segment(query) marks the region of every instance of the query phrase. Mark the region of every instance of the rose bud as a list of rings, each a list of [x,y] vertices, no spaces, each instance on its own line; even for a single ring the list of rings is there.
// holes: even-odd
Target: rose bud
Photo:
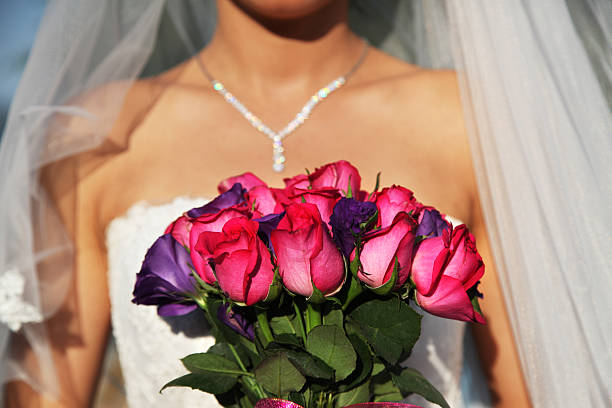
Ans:
[[[416,288],[416,298],[419,305],[425,310],[434,315],[459,320],[484,323],[484,318],[474,308],[467,293],[482,277],[484,273],[484,266],[481,256],[478,254],[473,237],[464,224],[452,229],[444,229],[441,236],[426,239],[420,243],[411,267],[411,276]]]
[[[355,237],[363,232],[361,226],[373,217],[376,213],[377,209],[375,204],[371,202],[364,202],[349,198],[341,198],[335,206],[330,219],[334,240],[341,249],[346,258],[349,258],[355,246]]]
[[[290,198],[292,202],[297,203],[305,202],[316,205],[321,216],[322,221],[329,224],[333,209],[336,204],[341,197],[338,190],[330,188],[325,188],[323,189],[312,189],[308,190],[298,189],[294,189],[294,195]]]
[[[310,174],[308,177],[311,187],[315,189],[328,188],[333,188],[339,190],[344,197],[348,194],[349,182],[350,179],[350,187],[353,195],[357,195],[360,191],[361,179],[358,170],[347,161],[343,160],[328,164],[320,168],[316,169],[314,173]]]
[[[344,261],[330,236],[326,226],[322,222],[318,209],[314,204],[304,203],[293,203],[287,207],[285,216],[280,222],[276,230],[272,231],[271,238],[272,246],[276,255],[280,275],[284,285],[291,292],[310,298],[315,291],[313,286],[325,296],[331,296],[340,290],[344,282],[346,275]]]
[[[217,318],[234,331],[244,337],[252,341],[254,340],[254,329],[252,323],[245,317],[234,309],[230,308],[230,303],[225,303],[217,309]]]
[[[394,185],[393,187],[385,188],[382,191],[375,194],[374,200],[379,211],[379,220],[378,224],[381,228],[385,228],[391,224],[398,213],[403,211],[410,214],[416,218],[416,212],[418,212],[422,206],[414,197],[413,192],[403,187]]]
[[[200,234],[207,232],[220,232],[225,224],[231,219],[236,218],[243,218],[248,219],[250,216],[250,212],[245,206],[238,206],[224,209],[216,213],[210,214],[204,214],[192,221],[189,241],[190,255],[194,266],[198,274],[206,283],[211,284],[216,281],[213,271],[208,261],[212,254],[203,254],[195,250]]]
[[[418,225],[416,235],[424,237],[437,237],[441,235],[445,229],[451,229],[452,225],[434,208],[429,207],[421,209],[418,219]]]
[[[152,305],[158,306],[157,312],[161,316],[172,316],[183,315],[195,310],[197,306],[191,297],[198,296],[197,285],[190,266],[191,260],[187,251],[182,245],[169,234],[165,234],[158,238],[147,252],[140,271],[137,275],[134,289],[132,302],[137,304]]]
[[[238,183],[242,185],[242,187],[248,191],[257,186],[267,186],[267,184],[252,173],[251,172],[247,172],[242,175],[231,177],[220,182],[218,188],[219,193],[223,193],[231,188],[234,184]]]
[[[212,254],[215,276],[220,287],[232,300],[248,305],[252,305],[266,299],[274,279],[274,272],[269,251],[257,234],[259,224],[244,217],[237,217],[226,222],[221,232],[201,232],[194,250],[199,253],[205,258]]]
[[[387,285],[392,285],[388,290],[397,289],[405,283],[409,276],[415,240],[416,223],[406,212],[399,212],[390,226],[375,231],[363,237],[363,247],[360,252],[359,257],[362,266],[357,274],[358,278],[370,288],[377,289]],[[352,251],[351,260],[355,257],[356,252]]]

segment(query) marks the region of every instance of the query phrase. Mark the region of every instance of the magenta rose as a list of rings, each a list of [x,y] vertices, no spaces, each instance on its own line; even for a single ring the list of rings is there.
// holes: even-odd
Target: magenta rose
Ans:
[[[416,234],[415,235],[416,225],[413,219],[406,212],[401,212],[396,216],[391,225],[368,234],[363,239],[363,246],[359,257],[362,267],[357,274],[358,278],[369,287],[375,289],[387,284],[392,277],[397,262],[398,268],[397,278],[393,290],[401,287],[409,277]],[[354,250],[350,259],[354,259],[356,253]]]
[[[244,174],[228,178],[224,180],[219,183],[218,188],[219,193],[223,193],[231,188],[234,184],[239,183],[243,186],[242,187],[248,191],[257,186],[267,186],[267,184],[252,173],[250,172],[243,173]]]
[[[289,199],[295,203],[299,203],[304,202],[316,205],[319,211],[321,218],[325,223],[329,224],[331,215],[332,215],[334,207],[341,197],[340,193],[338,190],[330,188],[325,188],[323,189],[294,189],[294,195]]]
[[[285,190],[288,191],[288,194],[291,195],[294,189],[308,189],[310,186],[310,182],[307,175],[303,174],[298,175],[291,178],[286,178],[283,180],[285,184]]]
[[[178,218],[165,229],[165,234],[170,233],[182,246],[189,247],[190,237],[189,239],[192,224],[195,219],[205,214],[214,214],[226,208],[237,206],[245,202],[245,191],[239,183],[235,183],[232,187],[204,205],[200,207],[194,208],[188,211]]]
[[[194,249],[197,243],[201,234],[205,232],[221,232],[225,223],[234,218],[250,218],[250,212],[246,206],[237,206],[224,209],[216,213],[208,214],[204,214],[193,220],[189,237],[189,243],[190,253],[193,265],[201,279],[210,284],[214,283],[216,279],[212,269],[209,264],[208,259],[213,254],[204,254]]]
[[[313,285],[325,296],[330,296],[339,291],[343,284],[346,276],[345,268],[343,259],[330,236],[326,226],[322,222],[318,209],[314,204],[304,203],[294,203],[286,207],[286,213],[276,229],[271,234],[271,243],[277,258],[280,275],[284,285],[289,291],[310,298],[314,293]]]
[[[346,196],[348,192],[349,181],[350,179],[351,190],[354,195],[356,195],[360,192],[361,178],[357,169],[347,161],[343,160],[328,164],[318,169],[308,176],[312,189],[331,188],[339,190],[343,196]]]
[[[461,225],[453,229],[444,229],[441,236],[426,239],[420,243],[412,264],[411,277],[416,286],[416,298],[419,305],[425,310],[434,315],[459,320],[485,323],[484,318],[474,309],[467,292],[477,284],[484,274],[484,265],[482,259],[477,250],[474,238],[465,225]]]
[[[374,200],[379,211],[379,218],[378,225],[383,228],[391,225],[396,215],[401,211],[411,214],[414,218],[419,211],[424,206],[415,199],[412,191],[400,186],[395,186],[385,188],[380,192],[376,193]]]
[[[257,216],[264,216],[269,214],[282,212],[282,208],[277,201],[273,189],[271,189],[266,185],[258,185],[247,191],[246,196],[249,207],[253,209]]]
[[[214,273],[220,288],[233,300],[248,305],[252,305],[266,299],[274,279],[274,272],[269,251],[257,234],[259,223],[243,217],[229,219],[225,224],[221,232],[212,232],[208,231],[200,233],[194,249],[204,258],[210,257],[214,265]]]

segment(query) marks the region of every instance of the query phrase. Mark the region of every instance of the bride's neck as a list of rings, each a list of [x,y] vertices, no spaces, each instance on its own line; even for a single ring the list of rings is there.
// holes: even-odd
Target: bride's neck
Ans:
[[[213,39],[202,55],[205,64],[213,76],[227,85],[237,84],[243,87],[247,87],[253,92],[264,94],[272,87],[283,90],[314,88],[346,72],[359,56],[362,44],[358,37],[349,30],[347,22],[347,2],[334,0],[320,10],[301,18],[272,20],[252,13],[240,7],[233,1],[221,0],[218,4],[218,25]]]

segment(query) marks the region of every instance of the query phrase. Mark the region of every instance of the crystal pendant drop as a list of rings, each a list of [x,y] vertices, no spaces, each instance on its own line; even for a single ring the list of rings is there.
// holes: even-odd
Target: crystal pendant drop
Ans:
[[[280,137],[274,137],[273,142],[273,170],[276,172],[282,172],[285,166],[285,162],[284,149]]]

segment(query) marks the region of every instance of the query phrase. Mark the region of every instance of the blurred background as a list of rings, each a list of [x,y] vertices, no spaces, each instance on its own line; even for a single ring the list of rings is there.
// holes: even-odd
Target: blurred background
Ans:
[[[16,88],[36,34],[37,28],[44,11],[47,0],[0,0],[0,38],[4,39],[0,43],[0,136],[3,131],[11,100]]]

